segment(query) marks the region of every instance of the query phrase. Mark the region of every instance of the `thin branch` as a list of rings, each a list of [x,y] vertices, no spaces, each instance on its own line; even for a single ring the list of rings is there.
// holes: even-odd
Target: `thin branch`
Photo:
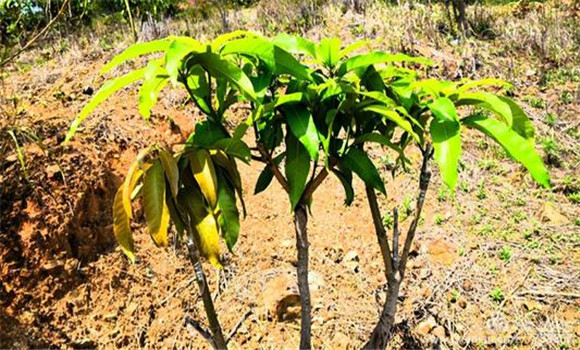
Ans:
[[[393,210],[393,241],[392,246],[393,244],[392,251],[393,261],[392,263],[394,271],[398,270],[399,268],[399,234],[400,234],[399,230],[399,226],[398,209],[395,207]]]
[[[266,150],[263,144],[257,141],[257,146],[258,150],[262,156],[262,157],[266,162],[269,166],[277,180],[286,192],[290,193],[290,188],[288,183],[286,179],[270,155]]]
[[[372,217],[378,241],[381,251],[383,262],[385,268],[384,273],[387,280],[391,280],[391,273],[393,270],[390,247],[387,238],[387,234],[385,229],[383,225],[383,221],[378,204],[376,195],[372,186],[367,185],[366,188],[367,198],[371,212]]]
[[[238,322],[232,329],[229,334],[227,339],[226,340],[226,344],[233,338],[245,320],[252,314],[252,310],[248,310],[242,317]]]
[[[208,330],[202,325],[197,321],[188,316],[186,316],[185,321],[185,325],[189,325],[194,329],[205,339],[211,344],[212,348],[216,349],[217,348],[215,343],[209,330]]]
[[[399,272],[401,276],[401,280],[404,276],[408,257],[421,214],[431,176],[431,172],[428,166],[429,160],[433,154],[433,149],[431,144],[428,142],[423,152],[423,161],[420,174],[419,187],[420,192],[417,201],[415,216],[408,230],[399,266]]]
[[[518,292],[517,295],[530,295],[547,296],[570,298],[580,298],[580,294],[576,293],[561,292],[545,290],[544,291],[538,290],[523,290],[525,291]]]
[[[2,67],[17,57],[23,52],[32,46],[41,36],[45,35],[48,31],[56,22],[64,12],[70,0],[65,0],[61,6],[56,16],[52,19],[49,22],[40,32],[24,45],[24,46],[9,57],[0,63],[0,67]]]

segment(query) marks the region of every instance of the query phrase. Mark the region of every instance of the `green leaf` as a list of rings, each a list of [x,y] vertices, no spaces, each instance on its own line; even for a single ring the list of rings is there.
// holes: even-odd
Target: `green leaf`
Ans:
[[[180,37],[175,40],[171,43],[167,49],[165,57],[165,66],[169,76],[173,84],[177,83],[179,68],[181,67],[183,59],[192,52],[202,50],[202,45],[198,41],[191,38],[185,37]]]
[[[500,96],[499,98],[505,103],[509,105],[513,119],[512,129],[521,136],[533,144],[535,136],[535,129],[533,124],[520,106],[510,98]]]
[[[370,45],[370,41],[366,40],[360,40],[348,46],[340,51],[339,55],[340,59],[341,59],[346,56],[364,46]]]
[[[66,136],[64,144],[67,144],[74,135],[80,125],[88,115],[106,99],[119,90],[143,78],[145,73],[146,68],[142,68],[128,73],[115,79],[107,81],[97,92],[90,102],[86,105],[72,123]]]
[[[504,88],[511,88],[512,84],[500,79],[493,78],[484,79],[473,81],[469,81],[465,83],[457,88],[457,92],[461,93],[469,91],[471,89],[482,86],[496,86]]]
[[[251,152],[249,146],[244,142],[238,139],[228,138],[224,138],[217,141],[211,145],[211,148],[215,148],[220,149],[232,156],[236,157],[240,159],[246,163],[249,163],[251,156]]]
[[[156,52],[163,52],[167,50],[170,46],[171,42],[166,39],[159,40],[155,40],[143,43],[139,43],[132,45],[126,49],[121,53],[117,55],[102,68],[100,73],[104,74],[110,71],[116,67],[127,61],[138,57],[144,55]]]
[[[233,63],[227,60],[223,59],[218,55],[210,52],[203,52],[205,53],[193,54],[187,61],[188,66],[192,66],[198,64],[205,68],[212,76],[225,78],[233,84],[242,93],[252,101],[257,102],[257,97],[250,79],[246,75],[243,70]]]
[[[511,128],[513,124],[513,120],[512,111],[509,104],[500,99],[499,97],[493,94],[485,92],[477,92],[475,93],[463,93],[459,94],[456,103],[457,106],[470,105],[475,105],[490,111],[495,114],[506,124]]]
[[[218,189],[218,204],[220,212],[218,219],[222,234],[222,235],[230,252],[237,241],[240,229],[239,211],[237,209],[235,193],[226,179],[219,169],[217,173],[219,186]]]
[[[144,174],[142,193],[143,197],[143,204],[145,216],[150,234],[155,244],[162,247],[167,246],[168,242],[167,232],[169,221],[169,212],[165,200],[165,178],[163,166],[159,160],[156,160],[148,170]]]
[[[352,70],[359,68],[381,63],[388,63],[401,62],[414,63],[426,65],[431,65],[433,61],[420,57],[413,57],[400,53],[394,54],[390,54],[383,52],[374,52],[371,53],[355,56],[344,61],[338,69],[338,74],[343,75]]]
[[[266,165],[258,177],[254,191],[255,195],[267,189],[271,182],[273,178],[273,173],[269,165]],[[277,156],[273,160],[276,165],[280,164],[285,155],[285,152]]]
[[[157,104],[157,97],[159,93],[167,83],[169,77],[165,69],[158,62],[154,60],[149,62],[145,72],[145,79],[139,91],[139,111],[144,119],[149,119],[151,110]]]
[[[334,67],[340,58],[340,54],[341,40],[338,38],[323,38],[319,44],[316,51],[317,56],[320,61],[325,65],[330,68]]]
[[[343,186],[345,191],[346,198],[345,199],[345,205],[350,206],[354,199],[354,190],[352,186],[352,174],[349,170],[343,169],[342,171],[334,168],[332,170],[333,174],[337,177]]]
[[[227,137],[226,132],[222,129],[218,123],[208,120],[198,123],[195,127],[195,131],[191,134],[185,144],[194,145],[204,148],[207,148],[212,145],[219,140]]]
[[[299,105],[295,105],[284,109],[287,122],[292,132],[305,147],[313,160],[317,160],[319,151],[319,142],[317,129],[312,116],[309,110],[303,106]]]
[[[286,137],[286,155],[285,172],[290,190],[289,194],[291,205],[291,209],[293,210],[299,202],[304,191],[306,182],[310,169],[310,157],[307,151],[297,138],[296,138],[291,132],[287,132]]]
[[[366,184],[370,185],[382,193],[387,194],[382,180],[377,169],[364,151],[358,148],[351,147],[340,160],[342,166],[356,173]]]
[[[444,183],[453,191],[457,182],[458,170],[458,164],[461,151],[460,126],[455,108],[452,101],[447,98],[442,97],[429,104],[429,108],[435,117],[431,122],[430,131],[435,152],[434,156],[440,170],[442,177]]]
[[[281,34],[273,39],[273,43],[288,52],[295,54],[306,54],[313,58],[317,57],[316,56],[316,45],[311,41],[296,35]]]
[[[368,133],[359,136],[354,140],[354,144],[362,144],[366,142],[371,142],[380,144],[388,147],[392,149],[401,155],[403,155],[402,148],[397,145],[391,142],[389,138],[381,134],[376,132]]]
[[[542,160],[534,148],[532,143],[529,142],[517,133],[504,124],[493,119],[482,116],[472,116],[462,120],[463,124],[476,129],[489,136],[502,146],[511,157],[526,167],[532,176],[538,183],[547,188],[550,188],[550,177],[548,172],[544,165]]]
[[[362,109],[365,111],[377,113],[383,116],[387,119],[392,121],[404,130],[408,132],[417,142],[421,142],[418,136],[414,131],[410,122],[405,119],[397,112],[390,107],[383,105],[375,104],[373,105],[367,106]]]
[[[187,88],[190,93],[191,97],[197,105],[205,114],[210,115],[212,114],[211,101],[211,93],[209,83],[206,74],[205,70],[200,66],[193,66],[187,73],[187,78],[185,83]]]
[[[214,39],[211,44],[212,50],[217,52],[221,50],[227,43],[237,38],[244,37],[257,37],[257,34],[248,31],[242,30],[237,30],[232,32],[226,33],[219,36]]]
[[[240,54],[248,56],[252,56],[257,58],[264,62],[264,63],[272,73],[279,74],[289,74],[298,79],[307,80],[312,80],[306,66],[303,65],[290,54],[281,48],[262,38],[254,37],[235,40],[226,44],[221,52],[222,55],[233,54]]]

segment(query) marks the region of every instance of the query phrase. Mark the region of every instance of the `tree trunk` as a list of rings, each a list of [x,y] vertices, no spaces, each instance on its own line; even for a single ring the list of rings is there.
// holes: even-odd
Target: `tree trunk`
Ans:
[[[385,349],[387,344],[391,337],[392,332],[392,328],[394,324],[397,305],[397,300],[400,287],[400,280],[393,280],[388,283],[387,295],[387,299],[384,305],[379,321],[376,325],[367,343],[363,347],[363,349],[378,349],[382,350]]]
[[[461,35],[466,36],[468,33],[468,27],[466,15],[466,5],[465,0],[452,0],[455,16],[456,22],[458,26],[458,30],[460,31]]]
[[[308,219],[306,205],[301,202],[296,206],[294,213],[294,220],[296,236],[297,252],[297,274],[301,303],[301,326],[300,349],[311,349],[311,303],[308,279],[309,248],[307,232],[307,225]]]
[[[187,246],[190,260],[194,267],[196,279],[209,323],[210,326],[211,336],[210,342],[214,349],[226,349],[227,345],[217,316],[203,269],[200,258],[199,252],[191,236],[187,234]]]

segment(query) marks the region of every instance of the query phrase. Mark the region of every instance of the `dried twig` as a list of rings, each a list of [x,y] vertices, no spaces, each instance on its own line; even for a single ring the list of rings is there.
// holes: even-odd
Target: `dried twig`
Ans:
[[[53,26],[64,12],[66,8],[70,1],[71,0],[65,0],[61,6],[56,16],[50,20],[48,24],[36,35],[30,40],[21,48],[13,54],[0,63],[0,68],[7,64],[11,61],[16,58],[23,52],[33,46],[39,38],[47,33],[49,29]]]

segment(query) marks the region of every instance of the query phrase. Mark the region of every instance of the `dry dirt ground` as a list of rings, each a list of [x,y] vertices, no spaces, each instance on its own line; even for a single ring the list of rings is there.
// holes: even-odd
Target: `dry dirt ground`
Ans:
[[[200,117],[181,94],[167,90],[148,124],[138,116],[135,91],[126,90],[116,95],[87,120],[81,133],[66,147],[59,146],[69,124],[102,81],[97,72],[104,62],[127,45],[126,41],[110,52],[95,45],[81,51],[72,49],[31,69],[12,69],[2,84],[3,117],[0,126],[0,348],[208,347],[202,338],[184,324],[185,317],[205,320],[191,268],[180,246],[159,251],[145,234],[142,213],[133,227],[138,249],[138,262],[130,265],[114,242],[110,207],[116,189],[137,152],[150,141],[172,144],[182,141]],[[579,349],[580,341],[580,207],[570,195],[579,191],[578,102],[565,103],[558,98],[569,85],[539,90],[533,77],[521,77],[517,99],[531,96],[545,102],[543,107],[529,99],[524,105],[539,130],[539,139],[553,138],[560,145],[555,155],[543,150],[556,186],[552,191],[542,190],[498,149],[474,135],[465,140],[460,189],[453,199],[443,190],[437,175],[432,184],[402,293],[393,348],[464,348]],[[231,348],[297,348],[299,332],[294,277],[295,250],[294,231],[285,193],[275,184],[258,196],[251,195],[261,167],[240,165],[249,213],[242,225],[241,238],[223,271],[214,271],[207,264],[217,309],[226,333],[235,328]],[[377,319],[384,296],[384,278],[378,246],[361,184],[356,182],[357,198],[350,207],[343,206],[343,189],[337,180],[328,178],[315,196],[309,224],[313,302],[313,336],[315,348],[358,348],[365,340]],[[382,201],[384,213],[397,205],[404,210],[413,210],[416,172],[392,179],[386,169],[390,160],[377,157],[376,164],[383,168],[389,196]],[[467,59],[448,50],[426,47],[422,53],[440,62],[440,67]],[[22,170],[8,130],[16,130],[26,161],[26,174]],[[491,59],[482,61],[484,71],[491,71],[502,63]],[[548,111],[559,114],[555,126],[544,123]],[[37,135],[43,143],[30,142],[30,135]]]

